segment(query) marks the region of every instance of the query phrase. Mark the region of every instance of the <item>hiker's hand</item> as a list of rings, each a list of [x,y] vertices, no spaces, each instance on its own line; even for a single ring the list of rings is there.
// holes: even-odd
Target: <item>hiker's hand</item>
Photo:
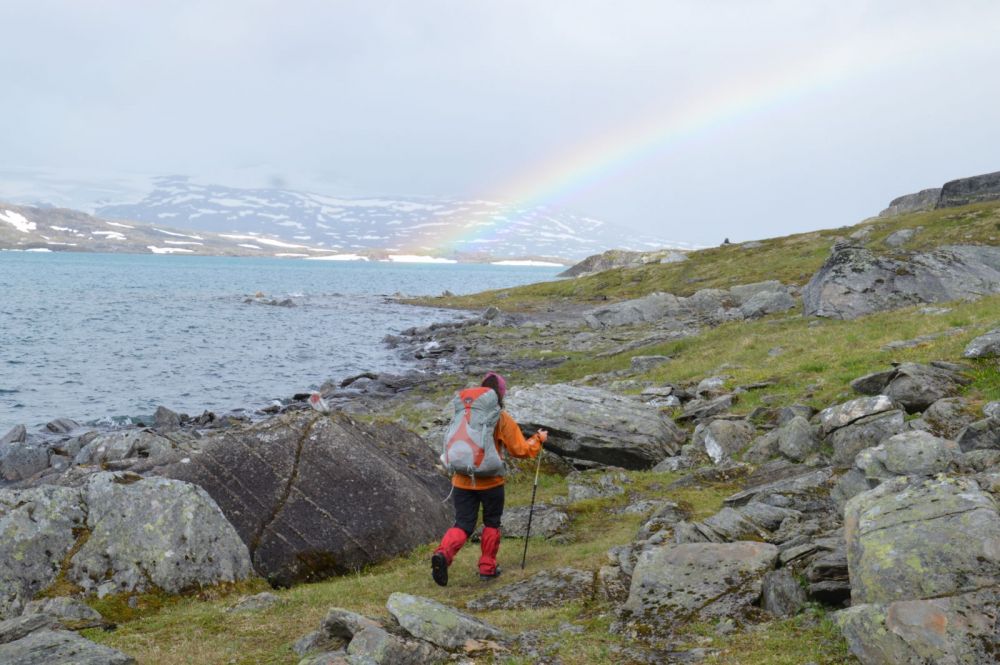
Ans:
[[[544,444],[547,440],[548,436],[548,432],[544,429],[539,429],[535,435],[538,440],[540,444]]]

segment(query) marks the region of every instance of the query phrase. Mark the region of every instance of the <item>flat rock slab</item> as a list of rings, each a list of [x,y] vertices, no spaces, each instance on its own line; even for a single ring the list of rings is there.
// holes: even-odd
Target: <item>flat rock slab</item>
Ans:
[[[835,617],[853,654],[865,665],[902,664],[949,664],[992,665],[997,662],[996,626],[1000,620],[1000,594],[996,587],[977,592],[935,599],[898,601],[887,604],[861,604],[837,613]]]
[[[469,640],[504,642],[508,637],[500,630],[463,612],[433,600],[403,593],[392,593],[387,602],[387,608],[402,628],[415,637],[443,648],[451,650],[463,648]]]
[[[936,437],[925,431],[910,431],[891,436],[878,446],[863,450],[855,460],[855,466],[865,474],[865,478],[871,480],[891,478],[897,476],[932,476],[946,471],[957,465],[961,455],[961,451],[957,443]]]
[[[774,545],[756,542],[694,543],[659,547],[647,550],[641,554],[634,571],[628,598],[620,612],[619,630],[627,634],[667,636],[675,626],[692,621],[726,617],[737,617],[759,599],[763,575],[773,568],[780,552]]]
[[[896,408],[891,399],[883,395],[859,398],[827,408],[820,412],[818,416],[822,430],[825,435],[867,417],[892,410]]]
[[[531,514],[531,536],[547,538],[563,532],[569,524],[570,518],[567,513],[554,506],[543,504],[537,504]],[[501,532],[504,537],[524,538],[527,534],[530,507],[506,508],[503,514],[501,524]]]
[[[899,600],[917,599],[959,594],[993,585],[1000,576],[1000,517],[995,501],[972,480],[963,478],[914,481],[904,478],[897,478],[852,498],[845,507],[845,533],[853,603],[887,603]]]
[[[0,663],[7,665],[52,665],[59,663],[78,665],[133,665],[137,661],[121,652],[87,640],[73,632],[42,630],[33,633],[23,638],[0,646]]]
[[[217,502],[249,549],[255,570],[278,586],[357,571],[370,564],[408,552],[414,547],[436,540],[452,523],[451,508],[441,500],[449,493],[448,481],[435,468],[434,454],[416,434],[389,423],[365,425],[344,414],[324,415],[313,412],[300,412],[270,419],[257,425],[228,430],[204,441],[202,454],[191,457],[191,463],[169,466],[163,474],[201,485]]]
[[[498,589],[467,603],[468,608],[475,611],[506,609],[536,608],[558,606],[575,599],[592,597],[594,590],[594,572],[568,568],[560,568],[554,570],[541,572],[530,578]]]
[[[506,407],[527,432],[543,427],[550,431],[546,447],[565,457],[596,462],[604,465],[635,469],[648,469],[677,451],[687,436],[672,420],[655,407],[618,394],[596,388],[557,384],[534,386],[511,391],[505,398]]]

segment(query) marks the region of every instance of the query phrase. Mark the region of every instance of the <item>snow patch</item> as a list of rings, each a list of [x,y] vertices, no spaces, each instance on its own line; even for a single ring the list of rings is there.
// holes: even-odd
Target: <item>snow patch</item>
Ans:
[[[171,245],[200,245],[198,246],[204,245],[204,243],[195,241],[177,241],[165,240],[164,243]]]
[[[299,249],[299,248],[310,249],[302,245],[286,243],[276,240],[269,239],[251,235],[225,234],[218,234],[222,237],[237,240],[253,240],[262,244],[277,247]]]
[[[126,224],[114,222],[107,221],[106,224],[112,226],[129,229],[135,229],[135,227]]]
[[[161,254],[184,253],[193,253],[193,250],[174,247],[168,247],[146,246],[153,254]]]
[[[93,231],[90,235],[99,236],[106,236],[107,239],[112,240],[125,240],[127,239],[125,235],[119,232],[115,231]]]
[[[204,238],[200,236],[194,235],[190,235],[172,232],[156,228],[152,230],[171,236],[178,237],[190,238],[194,240],[204,240]]]
[[[241,243],[237,245],[237,246],[250,249],[259,250],[262,248],[258,246],[251,244],[245,244]]]
[[[36,230],[37,226],[35,222],[30,221],[22,215],[13,211],[7,210],[0,213],[0,220],[7,222],[15,227],[15,229],[23,233],[28,233]]]
[[[307,260],[341,261],[369,261],[368,257],[363,256],[356,254],[333,254],[335,255],[312,256],[308,256]]]
[[[457,260],[421,255],[389,255],[389,261],[399,263],[430,263],[453,264],[458,263]]]

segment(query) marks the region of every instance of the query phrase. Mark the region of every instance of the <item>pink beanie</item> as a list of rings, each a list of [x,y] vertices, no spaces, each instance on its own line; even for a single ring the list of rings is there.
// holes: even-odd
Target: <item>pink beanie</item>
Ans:
[[[504,378],[500,375],[492,371],[487,373],[483,380],[484,385],[490,377],[495,377],[497,385],[497,392],[499,397],[502,398],[505,396],[506,390],[506,382]]]

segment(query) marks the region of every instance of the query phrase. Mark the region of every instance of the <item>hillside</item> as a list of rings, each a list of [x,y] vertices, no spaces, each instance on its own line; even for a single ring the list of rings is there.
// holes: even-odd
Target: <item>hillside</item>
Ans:
[[[634,249],[657,249],[677,245],[668,238],[630,232],[593,218],[544,207],[512,205],[494,201],[447,198],[383,197],[341,197],[279,189],[247,189],[199,184],[180,176],[154,179],[154,189],[138,202],[97,207],[97,214],[110,218],[132,219],[150,223],[171,223],[206,232],[264,234],[291,243],[299,243],[344,253],[364,253],[369,251],[440,256],[451,258],[482,257],[505,259],[536,257],[576,260],[611,247]]]
[[[789,285],[804,286],[823,263],[835,241],[842,239],[882,255],[930,249],[949,244],[996,244],[1000,238],[1000,201],[869,219],[854,226],[723,246],[689,252],[685,261],[611,270],[582,277],[460,297],[436,298],[422,301],[445,307],[474,308],[496,305],[508,310],[535,311],[562,305],[584,305],[634,298],[660,291],[686,297],[701,289],[721,288],[773,279]]]

